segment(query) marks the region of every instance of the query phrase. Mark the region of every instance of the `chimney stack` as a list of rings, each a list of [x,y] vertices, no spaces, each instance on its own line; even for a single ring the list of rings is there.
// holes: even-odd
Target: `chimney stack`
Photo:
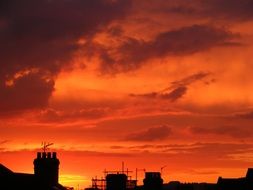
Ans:
[[[59,165],[60,163],[56,156],[56,152],[39,152],[37,153],[37,157],[34,161],[34,173],[36,177],[42,184],[47,185],[54,185],[58,184],[59,169]]]

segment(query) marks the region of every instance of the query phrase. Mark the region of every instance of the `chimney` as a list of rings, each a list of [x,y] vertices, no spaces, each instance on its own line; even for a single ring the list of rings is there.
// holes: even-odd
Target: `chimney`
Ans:
[[[47,158],[50,159],[51,159],[51,152],[48,152],[47,154]]]
[[[46,152],[43,152],[42,154],[42,158],[45,159],[46,157]]]
[[[53,152],[53,159],[56,159],[57,157],[56,152]]]
[[[56,157],[56,153],[54,152],[40,152],[40,156],[39,154],[37,154],[37,158],[34,161],[34,173],[37,180],[42,184],[49,186],[58,184],[59,170],[59,166],[60,162],[59,161]],[[40,158],[41,156],[42,158],[42,159]]]
[[[40,159],[41,159],[41,152],[37,152],[37,158]]]

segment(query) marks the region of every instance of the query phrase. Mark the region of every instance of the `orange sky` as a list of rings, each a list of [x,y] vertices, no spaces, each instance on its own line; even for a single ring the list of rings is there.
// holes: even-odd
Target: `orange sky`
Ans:
[[[61,163],[60,168],[61,182],[66,185],[77,187],[87,187],[94,176],[103,176],[104,169],[120,169],[122,160],[131,171],[141,167],[151,171],[160,171],[161,167],[167,165],[162,174],[166,182],[171,180],[216,182],[218,176],[231,177],[245,176],[246,168],[253,166],[252,126],[253,122],[253,77],[252,73],[253,29],[253,0],[188,0],[169,1],[159,0],[73,0],[67,1],[55,0],[49,1],[45,0],[33,1],[4,0],[0,8],[0,162],[14,171],[33,173],[32,162],[43,141],[54,143],[53,150],[57,151]]]

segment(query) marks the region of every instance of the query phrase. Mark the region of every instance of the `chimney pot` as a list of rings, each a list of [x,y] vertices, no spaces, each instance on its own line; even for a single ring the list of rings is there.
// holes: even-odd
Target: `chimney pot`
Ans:
[[[47,158],[51,159],[51,152],[48,152],[47,154]]]
[[[57,152],[53,152],[53,159],[56,159],[57,158],[56,153]]]
[[[41,152],[37,152],[37,158],[40,159],[41,159]]]

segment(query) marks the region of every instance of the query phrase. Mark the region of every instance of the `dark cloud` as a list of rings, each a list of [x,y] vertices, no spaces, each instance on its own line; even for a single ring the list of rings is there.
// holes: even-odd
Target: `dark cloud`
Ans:
[[[111,149],[121,149],[126,148],[124,146],[120,146],[114,145],[115,146],[110,146]]]
[[[113,26],[109,28],[107,32],[110,36],[115,37],[121,37],[122,36],[124,32],[123,29],[119,26]]]
[[[6,13],[2,18],[7,20],[7,26],[1,32],[1,52],[2,64],[17,69],[25,67],[35,67],[44,68],[52,72],[57,71],[62,66],[57,63],[69,57],[71,52],[77,48],[76,41],[79,37],[83,37],[94,34],[100,27],[106,25],[112,20],[117,19],[122,17],[129,6],[130,1],[126,0],[119,1],[97,0],[89,0],[85,1],[77,0],[76,1],[56,0],[49,1],[45,0],[34,1],[30,0],[22,1],[23,2],[13,0],[5,2],[5,7]]]
[[[131,5],[131,0],[121,0],[117,1],[103,0],[50,0],[37,0],[39,1],[27,0],[22,1],[14,0],[2,0],[0,6],[0,57],[1,61],[0,66],[0,112],[17,109],[22,110],[32,108],[38,108],[45,106],[54,89],[54,78],[62,68],[68,64],[76,50],[81,47],[76,43],[81,37],[89,39],[92,36],[102,27],[117,19],[123,18]],[[11,79],[14,83],[11,87],[5,84]],[[22,76],[18,73],[30,72],[30,73]],[[38,72],[31,73],[31,70],[37,70]],[[18,74],[19,76],[17,80],[13,80]]]
[[[6,151],[6,149],[5,145],[11,141],[9,140],[0,140],[0,152],[2,152]],[[1,165],[1,164],[0,163],[0,165]]]
[[[253,119],[253,111],[251,111],[249,112],[237,114],[235,115],[237,118],[248,119]]]
[[[216,28],[211,26],[205,25],[193,25],[191,26],[183,27],[176,30],[167,31],[159,34],[152,40],[148,41],[143,40],[130,37],[126,37],[123,43],[116,49],[112,49],[100,48],[99,51],[100,57],[102,61],[102,65],[101,68],[102,72],[116,72],[132,70],[140,67],[142,64],[151,59],[160,58],[173,55],[179,56],[192,54],[197,52],[201,52],[217,46],[223,46],[224,44],[229,45],[227,44],[235,45],[230,41],[235,38],[235,35],[228,31],[223,28]]]
[[[191,172],[197,175],[213,175],[213,174],[217,175],[221,174],[219,172],[212,170],[204,171],[200,171],[192,170]]]
[[[207,127],[191,127],[190,130],[193,134],[204,135],[216,135],[229,136],[235,138],[247,138],[252,137],[253,133],[248,128],[240,126],[225,126],[211,127],[205,126]]]
[[[150,141],[163,140],[169,137],[171,134],[172,133],[171,128],[165,125],[161,125],[163,126],[149,128],[146,130],[130,134],[125,138],[125,140],[130,141]]]
[[[3,145],[11,141],[9,140],[2,140],[1,142],[0,140],[0,145]]]
[[[14,81],[13,85],[7,86],[1,86],[0,99],[1,104],[0,105],[0,112],[6,112],[15,110],[16,111],[26,109],[31,109],[41,107],[39,108],[45,107],[48,103],[49,98],[51,94],[54,89],[54,81],[45,79],[41,76],[37,74],[28,74],[30,75],[23,76],[20,78]]]
[[[187,87],[185,86],[181,86],[179,87],[178,87],[172,90],[171,92],[167,93],[161,95],[162,98],[165,99],[169,100],[173,102],[179,99],[185,95],[187,91]]]
[[[233,159],[233,155],[238,155],[250,152],[253,148],[252,144],[240,143],[222,143],[218,142],[210,143],[200,142],[196,142],[198,143],[188,144],[184,145],[186,146],[174,147],[170,147],[163,151],[164,152],[178,154],[182,156],[186,156],[187,158],[192,157],[199,157],[208,156],[209,158],[218,159],[223,159],[227,161]]]
[[[136,97],[151,98],[156,98],[160,95],[159,94],[158,92],[149,92],[151,93],[139,94],[132,94],[134,93],[130,94],[128,95],[132,97]]]
[[[130,150],[132,152],[139,152],[153,154],[159,155],[161,157],[163,156],[175,161],[176,160],[182,163],[187,162],[190,158],[196,162],[196,167],[199,167],[199,164],[206,164],[206,162],[201,158],[206,157],[210,158],[212,164],[223,163],[222,165],[224,166],[228,164],[228,162],[236,164],[239,162],[245,162],[245,158],[247,158],[247,154],[253,150],[253,145],[249,143],[227,143],[215,142],[211,143],[203,142],[194,142],[196,143],[182,144],[169,144],[155,145],[157,144],[149,145],[141,145],[125,147],[126,150]],[[247,163],[251,161],[246,161]]]
[[[71,154],[71,153],[75,155],[75,156],[86,157],[133,157],[134,155],[129,153],[121,152],[117,153],[111,152],[92,151],[86,150],[59,150],[59,153],[67,154]]]
[[[162,1],[157,1],[156,6],[158,7],[154,10],[158,12],[173,13],[182,16],[207,18],[218,21],[220,20],[233,21],[238,20],[236,21],[251,20],[253,17],[253,1],[251,0],[240,0],[242,1],[234,0],[190,0],[186,2],[187,1],[181,0],[176,1],[178,2],[171,2],[165,3]]]
[[[154,92],[143,94],[130,94],[131,97],[141,97],[150,99],[150,98],[154,99],[152,98],[158,98],[171,101],[172,102],[173,102],[179,99],[185,95],[187,91],[187,87],[185,86],[181,86],[171,90],[170,92],[166,93]]]
[[[253,17],[253,1],[251,0],[244,0],[240,1],[234,0],[202,0],[201,3],[203,6],[202,15],[206,14],[204,15],[214,18],[228,19],[241,20],[245,20],[252,19]]]
[[[194,82],[201,80],[205,78],[211,74],[212,73],[206,72],[200,72],[193,74],[180,80],[171,82],[171,84],[170,88],[176,88],[182,86],[187,86],[193,83]],[[165,90],[167,90],[166,88]]]
[[[109,115],[107,114],[112,112],[112,110],[111,108],[103,107],[98,108],[94,107],[95,108],[78,109],[74,110],[60,110],[50,109],[46,109],[40,113],[39,120],[45,122],[55,122],[59,123],[64,122],[83,119],[90,120],[105,118],[105,117]]]
[[[192,152],[206,152],[207,155],[209,153],[207,152],[213,153],[217,152],[218,154],[223,153],[229,155],[229,154],[246,153],[244,152],[248,150],[252,150],[252,146],[251,144],[247,144],[225,143],[195,143],[196,146],[191,149]]]
[[[152,98],[158,98],[168,100],[172,102],[176,101],[181,98],[186,94],[188,89],[191,84],[197,81],[199,81],[205,78],[211,74],[212,73],[204,72],[200,72],[195,74],[194,74],[177,81],[173,81],[170,86],[162,90],[157,92],[153,92],[144,94],[130,94],[131,97],[135,97]]]
[[[211,143],[203,142],[194,142],[196,143],[192,143],[186,144],[185,143],[179,144],[148,144],[132,146],[124,146],[125,150],[136,151],[142,152],[141,151],[145,150],[145,152],[154,152],[158,154],[161,153],[165,155],[170,155],[170,157],[183,157],[188,158],[192,157],[201,158],[201,155],[210,155],[210,157],[217,159],[225,158],[226,161],[233,159],[233,155],[237,155],[244,154],[250,152],[253,148],[253,144],[247,143],[227,143],[215,142]]]
[[[190,5],[188,2],[187,5],[183,4],[178,3],[180,4],[172,6],[171,5],[164,9],[162,10],[164,11],[172,13],[174,13],[182,15],[193,15],[198,13],[197,9],[193,6],[190,6]]]
[[[175,101],[183,97],[187,92],[189,85],[190,85],[195,82],[200,81],[209,76],[212,73],[206,72],[201,72],[194,74],[184,78],[180,80],[171,82],[171,86],[170,87],[163,90],[162,89],[162,93],[161,97],[165,99],[172,100],[170,101]],[[169,94],[168,92],[169,90]]]

